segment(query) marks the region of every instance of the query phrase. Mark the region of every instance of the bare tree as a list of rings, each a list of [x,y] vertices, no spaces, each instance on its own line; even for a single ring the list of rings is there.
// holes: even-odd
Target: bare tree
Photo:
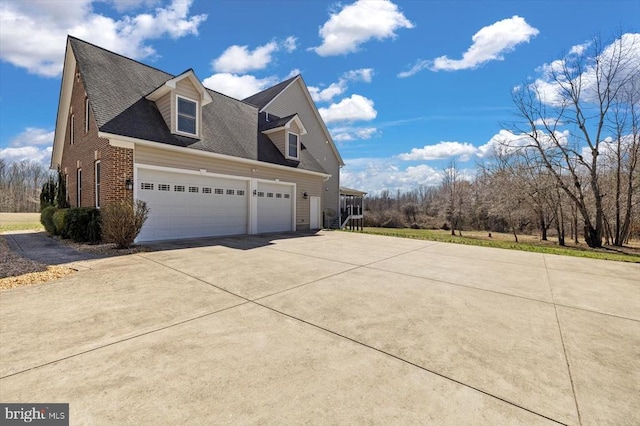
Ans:
[[[0,159],[0,211],[7,212],[39,212],[40,200],[39,196],[42,185],[49,178],[50,173],[45,166],[35,162],[25,161],[8,163],[3,159]]]
[[[462,206],[461,183],[462,179],[456,165],[455,161],[451,161],[447,167],[443,171],[443,178],[441,184],[441,189],[443,197],[443,207],[445,219],[450,225],[451,235],[455,236],[455,231],[458,227],[462,214],[460,207]]]
[[[514,133],[524,136],[514,144],[521,149],[534,149],[539,162],[547,169],[558,185],[576,207],[584,223],[584,239],[590,247],[601,247],[604,227],[603,206],[604,193],[601,187],[599,160],[603,141],[607,135],[619,138],[623,131],[610,135],[608,126],[619,109],[631,108],[624,95],[640,78],[640,61],[638,57],[638,43],[636,35],[624,34],[607,46],[599,38],[595,38],[587,49],[576,49],[562,59],[545,67],[546,78],[522,86],[513,91],[513,100],[522,121],[513,125]]]

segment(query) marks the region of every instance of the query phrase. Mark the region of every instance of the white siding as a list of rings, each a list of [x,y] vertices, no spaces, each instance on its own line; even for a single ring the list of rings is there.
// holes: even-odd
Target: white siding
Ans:
[[[165,122],[169,128],[173,131],[171,125],[172,121],[171,116],[172,118],[172,98],[171,93],[167,93],[155,102]]]
[[[322,166],[326,172],[333,176],[327,181],[322,186],[328,190],[322,191],[323,207],[338,212],[339,190],[339,173],[340,169],[339,162],[325,135],[321,125],[318,121],[312,107],[308,102],[300,81],[296,81],[283,92],[278,95],[266,109],[270,113],[282,117],[297,113],[308,133],[301,137],[301,141]]]

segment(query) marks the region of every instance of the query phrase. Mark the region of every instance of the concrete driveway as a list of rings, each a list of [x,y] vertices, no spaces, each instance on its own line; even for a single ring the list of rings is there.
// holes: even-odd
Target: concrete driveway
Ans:
[[[290,423],[469,424],[640,424],[640,265],[601,261],[339,232],[323,232],[309,236],[265,236],[188,241],[158,244],[157,251],[115,258],[84,261],[86,270],[44,285],[4,291],[0,297],[0,402],[70,402],[71,424],[184,424]]]

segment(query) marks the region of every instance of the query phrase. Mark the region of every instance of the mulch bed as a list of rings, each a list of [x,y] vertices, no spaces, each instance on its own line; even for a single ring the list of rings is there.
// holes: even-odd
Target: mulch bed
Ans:
[[[0,290],[4,290],[29,285],[37,284],[57,279],[75,272],[74,269],[62,266],[51,266],[22,257],[11,250],[5,237],[0,234]]]

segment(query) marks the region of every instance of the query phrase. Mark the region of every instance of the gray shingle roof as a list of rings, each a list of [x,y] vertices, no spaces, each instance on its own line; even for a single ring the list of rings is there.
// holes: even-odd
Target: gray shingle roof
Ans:
[[[99,130],[108,133],[205,151],[325,173],[319,163],[305,150],[299,163],[286,160],[272,142],[259,133],[258,126],[258,109],[253,105],[208,89],[213,101],[203,107],[202,132],[200,140],[172,134],[154,103],[144,97],[175,76],[69,36],[69,38]]]
[[[269,115],[269,121],[266,121],[266,114],[260,112],[259,121],[259,130],[264,131],[284,126],[297,114],[293,114],[282,118],[278,118],[277,116]]]
[[[257,106],[260,111],[274,98],[281,92],[294,80],[300,76],[296,74],[296,76],[284,81],[244,99],[244,101],[253,105]]]

